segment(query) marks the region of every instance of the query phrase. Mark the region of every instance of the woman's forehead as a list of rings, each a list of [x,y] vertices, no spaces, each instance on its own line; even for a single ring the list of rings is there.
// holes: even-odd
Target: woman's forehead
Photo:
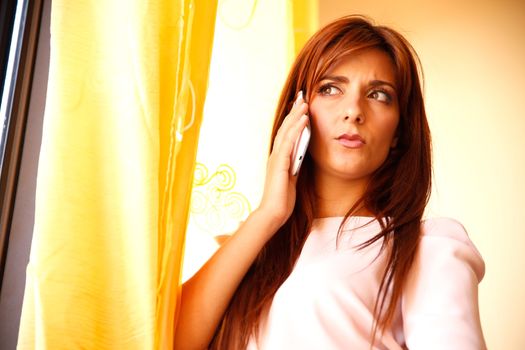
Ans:
[[[392,82],[394,85],[396,82],[396,68],[389,54],[383,50],[375,48],[368,48],[338,56],[334,59],[325,70],[318,75],[317,83],[324,79],[337,76],[345,76],[349,77],[357,75],[363,75],[371,76]]]

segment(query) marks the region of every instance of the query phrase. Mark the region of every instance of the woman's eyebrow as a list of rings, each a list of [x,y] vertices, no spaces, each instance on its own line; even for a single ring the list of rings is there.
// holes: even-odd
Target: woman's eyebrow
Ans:
[[[390,86],[395,92],[396,90],[396,88],[394,84],[390,82],[381,80],[373,80],[369,82],[369,84],[372,88],[373,87],[384,85]]]
[[[323,76],[319,81],[328,80],[341,83],[349,83],[349,81],[347,77],[343,76],[332,76],[326,75],[328,76]]]
[[[349,83],[349,79],[345,76],[336,76],[326,75],[328,76],[324,76],[319,80],[321,81],[326,80],[347,84]],[[396,88],[394,84],[388,81],[381,80],[377,79],[373,80],[371,80],[368,84],[369,86],[374,87],[384,85],[390,86],[392,89],[396,90]]]

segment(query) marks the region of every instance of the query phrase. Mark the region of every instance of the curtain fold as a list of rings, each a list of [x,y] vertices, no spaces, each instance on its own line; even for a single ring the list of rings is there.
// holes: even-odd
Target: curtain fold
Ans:
[[[308,39],[316,32],[319,27],[319,0],[293,0],[293,19],[294,41],[294,48],[295,54],[298,54]]]
[[[80,1],[53,0],[51,16],[51,45],[49,79],[37,183],[35,225],[27,276],[18,345],[20,349],[171,349],[181,275],[180,268],[197,143],[207,85],[217,1],[124,0]]]

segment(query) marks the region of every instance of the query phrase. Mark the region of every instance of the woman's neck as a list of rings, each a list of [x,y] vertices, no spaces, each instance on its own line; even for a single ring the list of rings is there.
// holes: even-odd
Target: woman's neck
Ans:
[[[316,210],[315,217],[327,217],[344,216],[363,195],[367,184],[368,178],[352,180],[344,179],[324,174],[316,174],[315,179]],[[361,205],[360,205],[352,215],[367,216],[373,216],[372,213]]]

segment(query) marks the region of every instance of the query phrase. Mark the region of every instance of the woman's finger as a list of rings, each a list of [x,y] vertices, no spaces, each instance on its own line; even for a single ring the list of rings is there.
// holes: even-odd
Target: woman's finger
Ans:
[[[299,92],[292,106],[292,108],[289,113],[284,119],[280,126],[279,131],[286,130],[288,124],[301,115],[301,109],[304,109],[304,105],[303,107],[304,101],[302,91],[299,91]],[[277,135],[279,135],[279,132],[278,133]]]
[[[283,135],[285,135],[291,127],[293,127],[299,120],[308,110],[308,106],[305,102],[301,100],[302,101],[296,102],[296,103],[288,115],[284,119],[280,127],[274,140],[274,144],[273,149],[279,148],[283,140]]]
[[[286,155],[291,156],[296,143],[298,140],[303,130],[309,122],[309,118],[306,114],[302,114],[297,121],[297,122],[292,125],[286,130],[284,131],[283,136],[279,150],[283,152]]]
[[[309,121],[307,116],[304,113],[297,122],[282,134],[282,140],[279,146],[275,147],[273,153],[279,164],[278,168],[283,171],[288,171],[291,166],[292,160],[291,158],[295,145],[301,134],[301,133],[308,123]]]

